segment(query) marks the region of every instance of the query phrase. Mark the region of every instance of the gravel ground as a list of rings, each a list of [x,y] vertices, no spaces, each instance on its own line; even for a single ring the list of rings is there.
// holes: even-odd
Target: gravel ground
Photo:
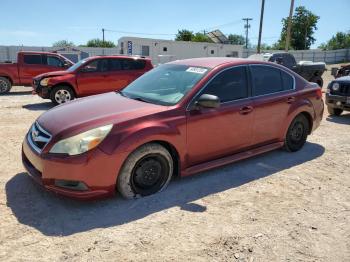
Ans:
[[[192,177],[173,181],[167,190],[154,196],[132,201],[123,200],[119,197],[95,202],[80,202],[56,196],[37,187],[26,174],[20,160],[21,142],[31,123],[43,112],[51,107],[50,103],[30,94],[29,88],[16,87],[9,95],[0,96],[0,150],[1,154],[0,171],[0,261],[93,261],[102,260],[125,261],[269,261],[350,261],[350,113],[338,117],[329,117],[326,113],[320,128],[308,138],[308,142],[302,150],[296,153],[289,153],[278,150]],[[326,76],[326,84],[330,77]]]

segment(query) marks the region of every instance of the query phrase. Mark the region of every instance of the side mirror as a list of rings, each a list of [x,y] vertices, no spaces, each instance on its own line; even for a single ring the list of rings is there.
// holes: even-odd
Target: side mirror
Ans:
[[[220,101],[219,97],[218,97],[214,95],[206,94],[202,94],[198,99],[195,104],[195,107],[198,108],[218,108],[220,105]]]

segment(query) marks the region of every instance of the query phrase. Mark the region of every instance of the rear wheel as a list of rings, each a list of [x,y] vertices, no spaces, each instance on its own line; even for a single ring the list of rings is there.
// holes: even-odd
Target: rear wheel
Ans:
[[[12,85],[8,78],[4,77],[0,77],[0,94],[4,94],[9,92],[11,89]]]
[[[285,140],[285,149],[288,151],[293,152],[297,151],[301,149],[305,143],[308,135],[310,126],[309,125],[308,119],[303,115],[298,115],[292,122],[289,127],[287,133]]]
[[[56,105],[62,104],[70,101],[74,99],[75,97],[73,90],[70,87],[66,86],[57,86],[53,88],[50,93],[50,98],[52,102]]]
[[[327,107],[329,108],[327,108],[328,110],[329,115],[341,116],[340,115],[342,114],[343,110],[338,108]]]
[[[161,145],[154,143],[150,143],[142,146],[129,155],[129,156],[123,165],[117,180],[117,189],[122,196],[129,199],[153,194],[161,191],[167,187],[171,179],[173,171],[173,160],[169,152]]]

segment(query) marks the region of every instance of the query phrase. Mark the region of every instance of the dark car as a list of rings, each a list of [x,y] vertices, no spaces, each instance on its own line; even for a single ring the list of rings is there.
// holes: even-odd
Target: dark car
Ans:
[[[316,83],[321,87],[323,86],[323,81],[322,76],[326,68],[325,63],[321,62],[302,61],[298,63],[296,62],[295,58],[292,54],[285,52],[280,52],[278,53],[272,53],[258,54],[250,56],[250,58],[255,59],[277,63],[282,65],[288,68],[301,76],[308,81]]]
[[[320,125],[324,107],[321,90],[317,84],[310,83],[285,67],[275,64],[244,59],[224,58],[198,58],[196,59],[180,60],[162,65],[148,72],[133,82],[121,91],[84,98],[56,107],[41,115],[32,125],[23,142],[22,161],[30,176],[49,190],[65,195],[82,199],[113,195],[118,190],[126,199],[149,195],[165,189],[172,177],[190,175],[283,147],[289,151],[297,151],[303,147],[308,135]]]
[[[341,115],[344,110],[346,111],[350,111],[350,76],[344,76],[336,79],[329,83],[326,94],[326,104],[330,115],[334,115],[338,116]]]

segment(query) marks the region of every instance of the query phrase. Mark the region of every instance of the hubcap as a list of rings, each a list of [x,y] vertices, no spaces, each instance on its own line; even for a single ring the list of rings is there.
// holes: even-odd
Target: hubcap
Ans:
[[[69,101],[71,100],[71,96],[69,92],[67,90],[62,89],[58,90],[55,94],[55,99],[58,104],[64,103]]]
[[[0,93],[5,92],[7,91],[8,87],[8,83],[6,81],[2,80],[0,80]]]

